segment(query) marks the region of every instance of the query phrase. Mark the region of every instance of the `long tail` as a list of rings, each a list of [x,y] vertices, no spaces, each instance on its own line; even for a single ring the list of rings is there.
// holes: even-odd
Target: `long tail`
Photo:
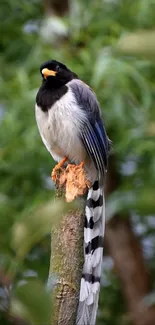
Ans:
[[[76,325],[95,325],[98,306],[98,302],[100,287],[100,280],[102,263],[103,249],[103,240],[105,224],[105,209],[104,196],[103,185],[99,185],[99,181],[95,181],[92,187],[89,189],[86,203],[85,214],[84,242],[84,263],[82,276],[81,281],[79,303],[78,311],[77,316]]]

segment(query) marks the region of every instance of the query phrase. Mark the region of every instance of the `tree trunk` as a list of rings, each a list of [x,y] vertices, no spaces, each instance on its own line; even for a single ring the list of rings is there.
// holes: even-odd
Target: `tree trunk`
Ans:
[[[50,15],[54,13],[55,14],[59,16],[64,16],[67,12],[68,14],[69,6],[69,1],[67,0],[44,0],[45,11],[47,15]]]
[[[80,284],[81,277],[83,264],[83,235],[84,223],[83,204],[81,204],[81,208],[77,210],[72,211],[63,217],[61,222],[52,230],[51,239],[51,255],[49,275],[48,283],[48,287],[51,291],[52,299],[52,310],[51,325],[74,325],[76,321],[76,317],[79,298]]]

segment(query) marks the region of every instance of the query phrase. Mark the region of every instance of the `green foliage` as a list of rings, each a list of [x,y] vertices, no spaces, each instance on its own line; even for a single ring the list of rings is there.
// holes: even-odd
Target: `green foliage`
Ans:
[[[52,190],[52,182],[48,179],[54,163],[42,143],[36,125],[34,113],[35,96],[41,81],[39,67],[41,63],[51,58],[55,58],[67,64],[86,82],[94,88],[103,110],[103,116],[108,133],[113,142],[113,157],[120,179],[120,186],[108,199],[107,211],[108,217],[112,218],[116,212],[131,211],[139,215],[139,222],[145,227],[144,240],[150,232],[154,234],[154,225],[148,223],[146,216],[155,212],[154,190],[155,178],[155,140],[154,79],[155,74],[154,57],[154,33],[155,9],[154,1],[142,0],[123,0],[119,1],[93,0],[88,1],[80,0],[72,0],[70,12],[62,21],[63,26],[68,30],[68,38],[53,39],[51,27],[47,24],[45,30],[49,36],[48,41],[43,38],[44,9],[42,3],[38,0],[29,1],[1,0],[0,23],[1,36],[0,45],[1,52],[0,57],[1,76],[0,81],[0,145],[0,258],[1,264],[0,268],[14,285],[12,304],[15,313],[36,323],[40,320],[45,323],[51,304],[42,304],[47,294],[43,284],[47,279],[48,273],[50,241],[48,235],[50,231],[50,226],[57,214],[56,205],[51,206]],[[124,316],[125,310],[120,293],[120,288],[110,269],[109,272],[109,284],[102,289],[101,296],[99,324],[105,320],[105,324],[126,324]],[[0,321],[5,325],[11,324],[4,312],[7,307],[3,307]],[[149,263],[153,276],[155,266],[150,257]],[[32,294],[29,301],[28,292]],[[1,301],[4,306],[4,295]],[[50,212],[52,220],[49,222]]]
[[[48,234],[50,229],[54,227],[59,221],[65,213],[73,208],[73,204],[65,204],[61,199],[49,202],[43,205],[43,207],[39,207],[34,211],[30,213],[25,215],[19,223],[19,221],[14,225],[12,233],[12,247],[15,249],[18,259],[24,258],[27,253],[32,249],[34,245],[38,243],[44,236]],[[52,213],[52,218],[51,216]]]
[[[11,313],[17,315],[33,324],[43,325],[44,324],[49,324],[50,322],[51,310],[51,304],[50,297],[43,287],[43,284],[39,283],[39,281],[29,281],[29,283],[23,284],[24,285],[16,287],[16,292],[13,292],[13,295],[11,301]],[[15,298],[14,296],[15,293]]]

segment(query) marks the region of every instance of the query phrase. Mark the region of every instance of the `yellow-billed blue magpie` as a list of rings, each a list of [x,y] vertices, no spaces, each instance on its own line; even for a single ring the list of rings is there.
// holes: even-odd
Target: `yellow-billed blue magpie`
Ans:
[[[80,80],[76,74],[70,70],[63,64],[55,60],[51,60],[41,65],[40,70],[42,77],[42,84],[36,96],[36,118],[41,137],[47,149],[55,160],[64,162],[66,159],[71,162],[78,164],[84,161],[84,166],[86,174],[92,185],[88,192],[85,209],[84,244],[84,262],[82,274],[76,325],[95,325],[100,286],[100,282],[103,248],[103,242],[105,223],[104,183],[107,168],[110,145],[111,142],[107,136],[101,115],[100,107],[95,94],[90,87]]]

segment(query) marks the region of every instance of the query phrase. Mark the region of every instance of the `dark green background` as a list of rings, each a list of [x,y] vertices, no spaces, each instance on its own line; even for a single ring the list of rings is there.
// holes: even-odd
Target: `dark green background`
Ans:
[[[155,1],[141,0],[90,1],[82,0],[72,1],[68,14],[60,18],[58,22],[53,19],[47,20],[46,4],[38,0],[25,1],[1,0],[0,7],[0,277],[1,281],[0,300],[0,323],[4,325],[14,323],[8,311],[8,304],[17,315],[42,325],[46,323],[50,307],[50,301],[44,288],[48,275],[50,252],[50,226],[45,216],[47,204],[54,219],[57,215],[56,206],[53,214],[51,201],[53,196],[52,183],[49,177],[54,163],[41,141],[35,120],[34,109],[36,92],[41,82],[41,77],[39,71],[40,64],[52,58],[62,61],[74,71],[93,88],[96,93],[102,109],[104,119],[108,134],[113,143],[112,161],[120,180],[116,189],[109,196],[107,200],[107,218],[111,219],[117,212],[122,215],[122,211],[129,214],[133,223],[133,227],[139,238],[144,252],[144,258],[154,287],[155,271],[155,261],[154,257],[155,247],[155,222],[153,217],[155,210],[155,69],[154,61],[155,53],[155,31],[153,31],[155,19]],[[100,299],[99,317],[97,324],[114,325],[128,325],[128,311],[123,298],[119,278],[115,270],[112,257],[106,256],[103,271],[103,282]],[[26,247],[21,247],[23,239]],[[54,34],[53,27],[58,33]]]

